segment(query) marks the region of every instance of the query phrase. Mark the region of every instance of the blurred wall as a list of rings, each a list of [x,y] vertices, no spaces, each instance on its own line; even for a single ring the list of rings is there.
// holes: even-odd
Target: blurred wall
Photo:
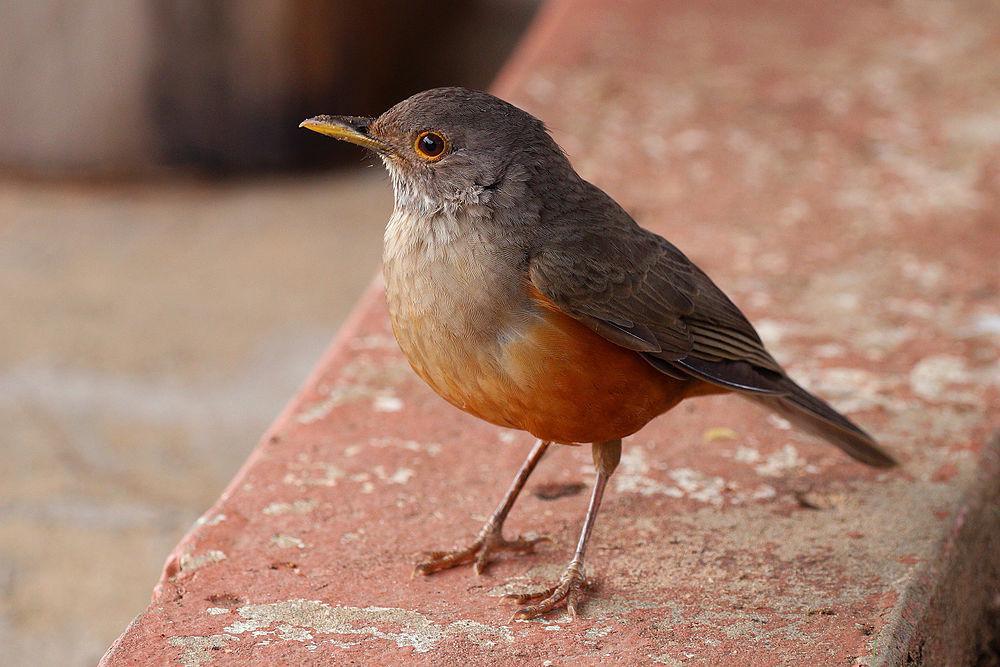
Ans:
[[[119,174],[149,171],[166,166],[196,167],[216,171],[279,168],[312,164],[336,152],[315,153],[318,144],[300,141],[299,120],[320,113],[376,114],[401,97],[423,88],[460,81],[485,87],[484,63],[498,62],[505,45],[502,31],[482,31],[482,24],[513,23],[515,32],[528,23],[536,2],[526,0],[371,0],[367,1],[323,0],[0,0],[0,167],[39,173],[86,173]]]
[[[0,164],[41,169],[114,165],[123,168],[149,160],[144,155],[155,139],[147,94],[152,57],[148,2],[122,2],[39,0],[35,2],[0,1]]]

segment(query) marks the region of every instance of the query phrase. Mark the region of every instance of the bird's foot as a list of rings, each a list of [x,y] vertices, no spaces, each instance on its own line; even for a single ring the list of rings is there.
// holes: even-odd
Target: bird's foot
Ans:
[[[489,521],[482,529],[476,539],[468,547],[445,551],[434,551],[424,554],[424,560],[417,564],[414,570],[414,574],[428,575],[464,564],[473,563],[474,572],[479,576],[485,570],[491,559],[491,555],[497,552],[504,551],[519,553],[532,553],[536,544],[550,539],[546,537],[529,538],[519,537],[510,541],[502,536],[502,526]]]
[[[569,564],[560,578],[559,583],[552,587],[536,593],[520,594],[511,594],[504,597],[514,600],[517,604],[525,605],[512,616],[511,620],[527,620],[536,618],[544,615],[555,609],[565,606],[574,619],[577,614],[577,606],[583,598],[583,591],[588,585],[581,561],[574,559]]]

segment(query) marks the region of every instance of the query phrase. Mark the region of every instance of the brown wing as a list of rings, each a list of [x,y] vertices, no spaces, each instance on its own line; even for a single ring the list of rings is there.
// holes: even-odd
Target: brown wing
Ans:
[[[676,377],[696,377],[722,386],[757,393],[782,393],[786,390],[777,383],[785,373],[764,347],[754,328],[723,292],[678,249],[661,237],[638,226],[621,208],[596,188],[590,197],[578,203],[571,217],[566,210],[558,217],[550,220],[530,258],[530,280],[537,289],[561,309],[611,341],[643,354],[656,368]],[[582,217],[587,224],[573,224]]]
[[[636,237],[626,239],[577,229],[568,232],[559,247],[542,249],[531,257],[529,271],[532,284],[558,307],[619,345],[665,359],[681,359],[691,352],[693,344],[691,330],[681,318],[695,309],[686,286],[675,288],[687,275],[684,265],[670,266],[670,258],[658,252],[653,239]]]
[[[557,307],[586,324],[608,340],[639,353],[657,369],[679,379],[695,378],[742,392],[804,428],[830,441],[858,460],[874,466],[893,466],[896,461],[857,425],[796,384],[765,349],[756,331],[734,304],[702,271],[665,239],[639,227],[624,210],[600,190],[582,181],[578,190],[562,200],[545,199],[537,236],[529,250],[529,278],[536,289]]]

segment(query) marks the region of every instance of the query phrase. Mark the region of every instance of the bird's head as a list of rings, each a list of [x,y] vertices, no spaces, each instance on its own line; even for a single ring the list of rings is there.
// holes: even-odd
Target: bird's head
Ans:
[[[421,92],[397,104],[377,118],[346,116],[319,116],[303,121],[301,127],[367,148],[382,158],[392,178],[397,209],[428,213],[447,211],[454,212],[468,205],[504,206],[517,197],[533,173],[558,164],[559,170],[565,170],[569,164],[540,121],[528,113],[487,93],[451,86]]]

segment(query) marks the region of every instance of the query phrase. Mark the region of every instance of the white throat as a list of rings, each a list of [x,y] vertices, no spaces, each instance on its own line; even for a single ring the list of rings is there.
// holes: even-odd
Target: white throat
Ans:
[[[386,226],[384,234],[384,260],[386,264],[405,258],[428,260],[432,261],[440,258],[460,240],[475,234],[488,210],[483,204],[483,188],[477,186],[449,197],[436,197],[431,193],[419,191],[410,180],[404,178],[389,159],[384,159],[393,187],[395,203],[393,213]]]
[[[384,233],[383,260],[387,265],[406,258],[433,261],[441,257],[464,235],[467,227],[458,216],[444,212],[428,213],[418,210],[400,208],[398,204],[387,223]]]

